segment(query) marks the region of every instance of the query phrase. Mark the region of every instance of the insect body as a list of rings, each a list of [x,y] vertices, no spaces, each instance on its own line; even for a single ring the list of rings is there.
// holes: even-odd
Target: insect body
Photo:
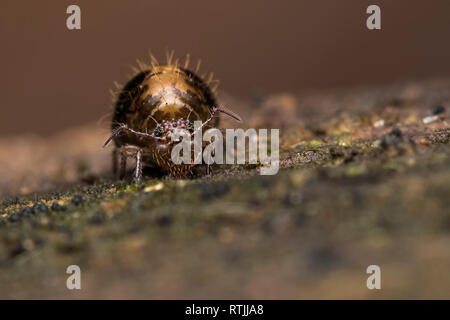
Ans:
[[[112,136],[104,143],[105,147],[110,141],[114,139],[115,148],[113,152],[113,170],[117,172],[117,163],[120,156],[120,174],[122,178],[125,173],[127,158],[131,156],[136,158],[135,178],[139,179],[142,174],[142,164],[159,167],[174,177],[185,177],[190,171],[192,164],[174,164],[171,160],[171,151],[174,144],[171,137],[177,130],[182,129],[193,132],[193,122],[197,120],[215,126],[219,124],[219,118],[213,116],[217,112],[224,112],[237,119],[235,116],[222,109],[218,108],[213,92],[203,80],[190,70],[174,65],[168,65],[152,65],[137,73],[122,89],[116,101],[112,123]]]

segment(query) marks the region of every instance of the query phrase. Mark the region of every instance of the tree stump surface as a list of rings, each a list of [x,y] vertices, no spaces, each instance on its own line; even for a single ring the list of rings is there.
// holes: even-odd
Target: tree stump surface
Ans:
[[[215,166],[213,177],[205,177],[199,169],[193,178],[184,180],[147,176],[138,184],[114,179],[111,173],[110,149],[102,149],[101,145],[109,133],[104,127],[93,124],[69,129],[52,137],[18,136],[0,137],[0,298],[138,298],[151,299],[204,298],[300,299],[308,298],[450,298],[450,183],[449,138],[450,78],[321,92],[259,96],[244,102],[225,96],[224,103],[244,118],[245,128],[280,128],[280,172],[273,176],[261,176],[257,165]],[[368,290],[366,285],[368,265],[378,265],[381,269],[381,290]],[[66,269],[70,264],[81,267],[81,290],[68,290]],[[237,126],[222,116],[224,127]]]

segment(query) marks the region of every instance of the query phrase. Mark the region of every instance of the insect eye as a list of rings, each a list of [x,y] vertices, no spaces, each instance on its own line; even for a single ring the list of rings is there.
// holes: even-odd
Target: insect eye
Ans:
[[[162,135],[162,127],[159,123],[154,130],[154,136],[159,137]]]

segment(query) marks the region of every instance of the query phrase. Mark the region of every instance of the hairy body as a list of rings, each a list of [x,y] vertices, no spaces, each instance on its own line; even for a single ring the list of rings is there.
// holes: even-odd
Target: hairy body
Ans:
[[[105,147],[110,140],[114,141],[115,147],[113,154],[113,169],[116,173],[120,169],[120,175],[124,177],[127,157],[136,157],[136,163],[135,178],[140,179],[143,164],[159,167],[174,177],[184,177],[189,173],[191,166],[186,164],[175,165],[171,160],[171,152],[173,144],[171,137],[175,130],[182,129],[193,132],[192,123],[197,120],[213,126],[218,126],[219,118],[213,116],[216,111],[228,112],[216,108],[216,102],[213,92],[203,80],[190,70],[173,65],[150,66],[136,74],[121,90],[115,104],[112,122],[112,136],[104,143]],[[120,168],[117,166],[120,157]]]

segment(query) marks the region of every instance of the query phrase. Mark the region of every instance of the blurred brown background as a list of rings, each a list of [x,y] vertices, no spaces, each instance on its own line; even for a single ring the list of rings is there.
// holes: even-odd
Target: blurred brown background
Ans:
[[[24,133],[49,134],[69,126],[97,120],[108,111],[111,104],[108,89],[112,88],[113,80],[124,83],[136,58],[145,58],[149,49],[159,58],[164,58],[165,48],[174,49],[177,57],[189,52],[195,58],[202,58],[202,71],[213,71],[221,82],[220,91],[246,99],[256,92],[269,93],[284,91],[298,92],[310,88],[318,89],[382,83],[405,79],[450,75],[450,0],[398,0],[394,1],[332,0],[263,1],[259,0],[235,1],[208,1],[204,0],[184,1],[153,0],[149,1],[130,0],[112,1],[1,1],[0,5],[0,37],[1,41],[0,78],[1,109],[0,116],[0,135]],[[82,14],[82,31],[69,31],[66,27],[66,7],[71,4],[80,5]],[[370,31],[366,29],[366,7],[372,3],[381,6],[382,31]]]

